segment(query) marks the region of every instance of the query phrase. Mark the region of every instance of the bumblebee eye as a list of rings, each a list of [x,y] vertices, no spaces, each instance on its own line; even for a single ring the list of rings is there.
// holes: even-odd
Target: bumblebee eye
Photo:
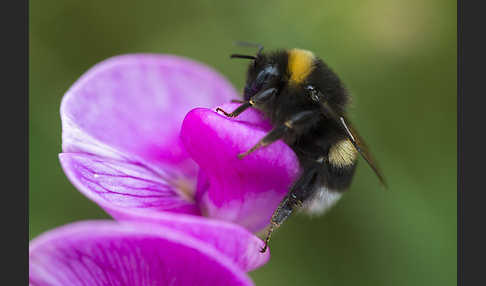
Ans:
[[[318,102],[319,102],[319,93],[317,89],[313,86],[311,85],[307,85],[303,88],[305,89],[307,93],[313,101]]]
[[[256,83],[258,84],[262,84],[269,81],[270,79],[275,77],[278,75],[278,71],[276,67],[272,65],[268,65],[270,66],[267,66],[260,71],[255,80]]]
[[[247,83],[244,90],[244,97],[246,101],[258,92],[268,84],[275,78],[279,76],[279,72],[276,66],[272,65],[267,65],[260,70],[255,78]]]

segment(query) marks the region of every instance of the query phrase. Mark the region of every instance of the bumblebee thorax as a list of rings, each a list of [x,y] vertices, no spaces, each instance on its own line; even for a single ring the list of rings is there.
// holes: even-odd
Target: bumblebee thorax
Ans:
[[[307,78],[314,68],[315,55],[311,52],[307,50],[299,49],[292,49],[288,51],[288,67],[289,79],[290,83],[295,84],[299,84],[303,82]]]

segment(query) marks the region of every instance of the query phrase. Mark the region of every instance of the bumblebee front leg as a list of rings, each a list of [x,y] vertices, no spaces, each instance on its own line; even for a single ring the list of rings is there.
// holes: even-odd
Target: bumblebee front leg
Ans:
[[[252,106],[257,107],[267,102],[277,93],[277,89],[275,88],[269,88],[261,91],[256,94],[248,101],[241,101],[242,105],[240,105],[237,109],[230,113],[228,113],[222,109],[218,107],[216,110],[216,112],[220,111],[224,113],[227,117],[236,117],[248,108]]]
[[[280,139],[291,130],[298,132],[301,130],[306,129],[306,127],[313,124],[315,120],[319,118],[317,115],[319,114],[319,111],[314,111],[303,111],[292,116],[289,120],[285,121],[282,125],[278,126],[273,129],[263,138],[255,145],[247,151],[238,155],[238,158],[242,159],[243,158],[259,148],[266,146]]]

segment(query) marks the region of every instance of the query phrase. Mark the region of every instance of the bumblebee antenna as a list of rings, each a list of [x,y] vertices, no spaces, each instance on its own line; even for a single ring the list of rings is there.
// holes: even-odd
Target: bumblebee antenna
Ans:
[[[258,49],[257,55],[258,54],[260,54],[264,47],[263,46],[263,45],[255,43],[241,41],[237,41],[237,42],[233,43],[238,46],[251,47],[257,47]]]
[[[254,60],[257,58],[254,56],[248,55],[236,54],[232,54],[231,53],[230,58],[236,58],[249,59]]]

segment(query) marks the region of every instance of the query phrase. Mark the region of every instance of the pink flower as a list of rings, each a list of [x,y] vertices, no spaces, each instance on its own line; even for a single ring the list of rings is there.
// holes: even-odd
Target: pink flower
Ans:
[[[269,253],[260,253],[263,242],[252,233],[262,230],[270,222],[270,217],[299,171],[298,161],[292,150],[282,142],[277,142],[240,160],[236,155],[247,150],[271,128],[257,111],[250,109],[234,120],[214,112],[216,106],[230,111],[238,105],[226,103],[240,97],[226,80],[210,68],[190,60],[168,55],[145,55],[141,54],[114,57],[98,64],[83,75],[65,94],[61,106],[63,137],[62,152],[59,157],[65,173],[76,188],[120,222],[86,222],[69,225],[47,233],[34,240],[30,246],[31,285],[66,285],[66,281],[71,285],[144,285],[143,280],[152,285],[246,285],[252,284],[244,272],[255,269],[268,261]]]

